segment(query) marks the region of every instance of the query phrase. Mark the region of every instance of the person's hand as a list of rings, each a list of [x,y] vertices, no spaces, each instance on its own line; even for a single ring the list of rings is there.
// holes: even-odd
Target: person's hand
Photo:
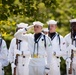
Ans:
[[[13,63],[11,63],[11,68],[15,68],[17,66]]]
[[[21,51],[17,49],[16,49],[14,53],[15,53],[16,56],[17,54],[20,55],[22,54],[22,51]]]
[[[71,61],[70,57],[69,59],[68,57],[66,60],[67,63],[70,63]]]
[[[74,50],[76,51],[76,47],[74,45],[70,44],[67,48],[67,49]]]
[[[14,68],[17,66],[13,63],[11,63],[12,73],[12,75],[14,74]]]

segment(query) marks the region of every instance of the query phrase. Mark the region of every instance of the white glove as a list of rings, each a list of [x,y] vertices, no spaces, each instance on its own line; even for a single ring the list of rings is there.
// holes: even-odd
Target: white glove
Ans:
[[[45,68],[45,74],[48,74],[50,70],[50,66],[48,65],[46,65]]]
[[[11,65],[11,68],[15,68],[16,66],[13,62]]]
[[[21,29],[20,30],[19,28],[18,33],[23,33],[27,31],[27,29],[25,28]]]
[[[19,29],[18,32],[20,33],[25,32],[34,26],[35,25],[31,25],[22,29]]]
[[[72,50],[72,49],[76,51],[76,47],[74,45],[70,44],[67,48],[67,50]]]
[[[71,61],[70,57],[69,59],[68,57],[66,60],[67,63],[70,63]]]
[[[12,75],[14,74],[14,69],[16,66],[13,62],[11,65],[12,71]]]
[[[33,27],[35,25],[31,25],[26,28],[24,29],[27,30]]]
[[[19,29],[14,35],[16,37],[20,35],[21,34],[26,33],[26,31],[24,27],[23,29]]]
[[[22,53],[20,50],[16,49],[15,51],[14,49],[14,54],[17,55],[17,54],[21,55]]]
[[[66,61],[67,68],[70,68],[71,59],[69,58],[67,58]]]

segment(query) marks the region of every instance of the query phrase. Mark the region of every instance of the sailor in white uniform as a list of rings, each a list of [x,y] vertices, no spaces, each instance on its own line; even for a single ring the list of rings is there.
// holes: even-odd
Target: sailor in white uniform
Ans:
[[[29,75],[29,68],[28,64],[29,66],[30,55],[30,51],[28,49],[28,45],[27,41],[20,40],[15,38],[13,38],[10,44],[9,53],[8,59],[11,64],[12,71],[12,75],[14,74],[14,68],[16,67],[16,75]],[[25,28],[29,25],[28,24],[22,23],[18,24],[17,25],[17,30],[24,28]],[[18,56],[17,61],[16,58],[16,56],[18,53]],[[15,59],[16,60],[17,62],[17,66],[15,63]],[[22,33],[25,34],[25,33],[26,32]]]
[[[0,36],[0,75],[4,75],[4,71],[3,68],[4,67],[8,65],[8,57],[7,54],[8,56],[7,46],[5,40],[2,39],[1,34]]]
[[[67,52],[66,61],[67,71],[67,75],[76,75],[76,19],[72,19],[70,20],[71,32],[70,33],[66,35],[64,39],[65,39],[66,46],[67,48]],[[72,65],[69,64],[73,63],[72,64]],[[71,67],[73,68],[70,68]]]
[[[50,20],[47,22],[49,31],[48,34],[49,38],[50,37],[52,44],[53,58],[51,62],[50,63],[50,71],[49,75],[60,75],[60,61],[61,63],[60,56],[61,58],[64,54],[65,44],[64,40],[62,36],[56,32],[57,25],[57,21],[53,20]]]
[[[33,21],[34,30],[34,34],[27,34],[23,35],[23,31],[24,32],[29,29],[29,27],[25,29],[22,29],[15,33],[15,37],[19,39],[28,41],[29,49],[31,53],[31,57],[29,65],[29,75],[44,75],[50,71],[48,71],[49,69],[49,61],[50,63],[49,59],[51,59],[52,52],[51,49],[51,42],[49,38],[50,37],[48,37],[42,33],[42,31],[43,23],[42,23],[39,21],[35,21],[34,23]],[[46,58],[47,55],[47,63],[46,61],[45,57]]]

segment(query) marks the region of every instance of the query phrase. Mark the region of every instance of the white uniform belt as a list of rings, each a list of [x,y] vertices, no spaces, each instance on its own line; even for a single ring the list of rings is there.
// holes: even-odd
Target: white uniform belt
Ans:
[[[35,58],[45,58],[47,56],[43,55],[33,55],[30,57]]]
[[[24,58],[29,58],[31,56],[29,55],[18,55]]]

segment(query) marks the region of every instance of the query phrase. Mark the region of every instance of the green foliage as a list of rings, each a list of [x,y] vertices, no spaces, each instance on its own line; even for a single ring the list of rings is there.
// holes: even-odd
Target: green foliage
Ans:
[[[60,34],[64,36],[68,33],[69,33],[70,29],[69,24],[70,26],[69,21],[71,18],[75,18],[76,16],[76,0],[0,0],[0,29],[1,27],[0,32],[1,33],[3,38],[6,40],[8,47],[9,49],[9,46],[10,42],[13,37],[14,33],[15,33],[16,25],[17,24],[21,22],[24,22],[29,24],[29,25],[33,23],[31,22],[38,20],[44,23],[46,25],[43,27],[47,27],[46,21],[50,19],[54,19],[58,21],[58,26],[57,30]],[[62,64],[62,68],[61,68],[63,71],[64,66]],[[6,70],[9,69],[7,72],[10,71],[9,66]],[[7,73],[6,73],[6,75],[11,75]],[[61,72],[63,73],[65,71]],[[63,75],[65,74],[61,74]],[[32,32],[33,34],[33,31]]]

